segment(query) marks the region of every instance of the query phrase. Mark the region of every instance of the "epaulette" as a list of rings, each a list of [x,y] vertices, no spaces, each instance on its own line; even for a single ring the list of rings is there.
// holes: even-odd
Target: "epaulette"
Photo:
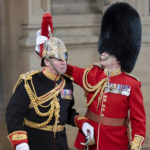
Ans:
[[[13,93],[14,93],[16,89],[20,84],[22,81],[23,80],[30,80],[32,77],[34,75],[40,72],[41,71],[29,71],[31,72],[27,72],[23,74],[21,74],[13,89]]]
[[[73,77],[66,74],[64,74],[62,75],[68,78],[72,81],[74,81],[74,78]]]
[[[32,78],[32,76],[40,72],[41,71],[32,70],[34,71],[27,72],[23,74],[22,74],[19,76],[23,78],[21,79],[28,79]]]
[[[95,62],[91,65],[96,66],[100,68],[102,68],[100,64],[98,63],[100,62]]]
[[[135,79],[138,81],[140,81],[139,78],[132,74],[126,73],[126,74]]]

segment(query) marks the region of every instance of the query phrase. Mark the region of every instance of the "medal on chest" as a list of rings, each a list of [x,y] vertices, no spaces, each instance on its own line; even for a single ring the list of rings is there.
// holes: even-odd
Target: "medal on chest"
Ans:
[[[122,95],[129,96],[130,95],[131,87],[132,86],[122,84],[108,83],[105,88],[105,92],[108,93],[113,93]]]
[[[62,100],[63,99],[72,99],[72,90],[68,89],[62,89],[60,92]]]

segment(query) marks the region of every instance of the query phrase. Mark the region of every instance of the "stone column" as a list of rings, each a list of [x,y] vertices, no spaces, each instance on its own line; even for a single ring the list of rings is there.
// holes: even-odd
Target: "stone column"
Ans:
[[[103,8],[104,6],[105,0],[97,0],[97,4],[98,8],[101,12],[103,12]]]
[[[2,12],[2,8],[1,10],[2,4],[1,0],[0,3],[0,39],[2,39],[2,33],[1,35],[2,31],[2,14],[1,16]],[[3,84],[2,79],[2,72],[0,72],[0,104],[1,106],[2,96],[2,82]],[[0,54],[0,68],[2,68],[2,58]],[[0,49],[2,49],[2,40],[0,40]],[[1,113],[0,112],[0,114],[1,114]]]
[[[7,34],[9,34],[8,29],[8,11],[7,13],[8,7],[8,1],[6,0],[7,1],[3,0],[0,0],[0,71],[1,69],[0,74],[0,108],[4,105],[1,104],[4,102],[4,98],[3,95],[4,97],[3,91],[4,93],[4,87],[6,88],[4,84],[4,79],[8,78],[5,76],[7,76],[7,72],[4,65],[8,65],[8,60],[9,54],[8,49],[9,51],[9,45],[7,43],[9,35]],[[1,114],[2,109],[0,109],[0,114]]]
[[[18,42],[20,47],[21,57],[27,65],[25,68],[26,71],[32,69],[37,69],[38,67],[36,66],[40,66],[40,61],[36,55],[34,50],[35,44],[36,32],[39,28],[40,30],[42,20],[42,16],[44,12],[51,12],[51,0],[25,0],[27,1],[23,1],[24,5],[24,17],[22,21],[21,27],[22,31],[22,33],[20,37]]]
[[[0,130],[1,136],[0,145],[0,149],[2,149],[9,150],[9,148],[7,149],[8,141],[6,135],[7,137],[7,134],[5,122],[5,107],[7,102],[8,94],[6,94],[7,90],[11,88],[9,88],[9,83],[7,82],[9,78],[9,68],[10,64],[9,59],[10,58],[9,51],[9,29],[8,5],[8,0],[0,0]]]
[[[40,21],[44,12],[51,12],[51,0],[27,0],[23,3],[25,4],[24,6],[26,10],[25,10],[27,15],[25,20],[24,18],[23,20],[23,24],[31,25],[32,24],[37,24],[41,23]]]

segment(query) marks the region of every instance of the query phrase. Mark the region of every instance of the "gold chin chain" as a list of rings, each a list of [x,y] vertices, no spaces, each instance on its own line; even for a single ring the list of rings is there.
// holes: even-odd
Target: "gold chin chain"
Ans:
[[[31,108],[33,107],[37,115],[41,117],[47,117],[48,115],[48,119],[47,120],[43,122],[38,124],[28,120],[25,117],[24,121],[25,125],[26,125],[32,128],[41,128],[47,125],[51,120],[54,114],[55,118],[55,122],[53,128],[53,132],[56,132],[58,120],[60,116],[59,114],[60,110],[60,105],[57,97],[60,91],[60,89],[63,89],[65,85],[65,81],[63,77],[61,83],[54,88],[54,89],[43,95],[39,97],[37,95],[33,84],[32,77],[30,78],[25,78],[24,83],[25,88],[30,98],[31,102],[32,103],[28,106]],[[38,106],[40,106],[44,108],[50,107],[50,108],[47,112],[43,113],[39,110]],[[49,101],[51,102],[47,105],[41,105],[46,102],[47,102]],[[31,88],[28,82],[29,79],[31,82]]]
[[[85,70],[83,76],[83,85],[84,87],[87,92],[94,92],[93,96],[92,97],[86,105],[87,107],[93,102],[95,98],[98,94],[100,92],[98,99],[98,100],[97,111],[98,109],[98,108],[101,102],[103,94],[105,87],[109,81],[109,79],[107,78],[102,79],[102,80],[95,85],[93,87],[92,85],[88,83],[88,79],[86,78],[88,78],[88,74],[90,71],[94,66],[93,65],[91,66],[86,69]]]

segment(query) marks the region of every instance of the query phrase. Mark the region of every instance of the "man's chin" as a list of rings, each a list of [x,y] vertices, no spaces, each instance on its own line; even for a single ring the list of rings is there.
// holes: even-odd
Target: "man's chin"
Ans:
[[[60,74],[65,74],[66,72],[66,70],[60,70],[60,72],[59,70]]]

